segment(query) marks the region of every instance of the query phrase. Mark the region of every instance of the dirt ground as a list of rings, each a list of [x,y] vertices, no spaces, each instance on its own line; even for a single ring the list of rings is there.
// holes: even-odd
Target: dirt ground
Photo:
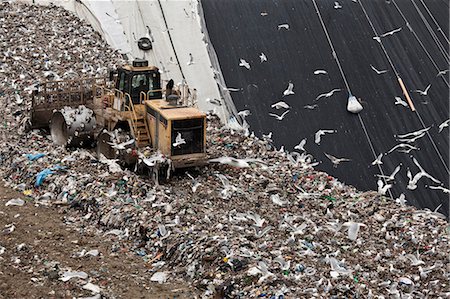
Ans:
[[[153,272],[140,256],[128,250],[125,244],[119,248],[112,248],[117,246],[118,242],[113,240],[111,236],[105,237],[96,235],[88,230],[80,230],[70,226],[70,216],[65,208],[50,206],[37,205],[27,200],[24,206],[4,206],[7,201],[14,198],[26,199],[22,194],[0,185],[0,299],[23,298],[74,298],[95,296],[89,291],[82,289],[83,284],[90,282],[100,287],[103,298],[195,298],[199,295],[185,283],[160,284],[150,281]],[[61,281],[59,276],[68,269],[85,272],[90,276],[86,279],[73,278],[66,282]],[[96,248],[100,253],[97,257],[89,256],[79,257],[74,255],[84,249],[88,251]],[[16,227],[13,232],[7,233],[10,223]],[[2,247],[6,248],[2,255]]]

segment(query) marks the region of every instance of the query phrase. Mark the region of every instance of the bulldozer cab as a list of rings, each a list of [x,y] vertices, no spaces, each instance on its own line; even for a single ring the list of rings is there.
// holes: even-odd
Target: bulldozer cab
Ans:
[[[158,68],[148,66],[148,61],[138,59],[133,61],[133,65],[127,65],[118,69],[115,85],[116,89],[124,93],[129,94],[133,104],[140,104],[141,91],[145,93],[147,99],[161,99],[162,97],[161,83],[160,74]]]

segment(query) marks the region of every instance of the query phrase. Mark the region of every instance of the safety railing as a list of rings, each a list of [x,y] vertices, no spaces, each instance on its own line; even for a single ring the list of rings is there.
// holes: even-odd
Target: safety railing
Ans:
[[[127,93],[124,94],[122,93],[124,96],[125,102],[124,107],[125,111],[130,111],[131,113],[131,122],[133,127],[133,131],[135,135],[136,141],[139,142],[140,140],[140,131],[138,130],[137,123],[138,118],[136,112],[134,105],[131,99],[131,96]]]

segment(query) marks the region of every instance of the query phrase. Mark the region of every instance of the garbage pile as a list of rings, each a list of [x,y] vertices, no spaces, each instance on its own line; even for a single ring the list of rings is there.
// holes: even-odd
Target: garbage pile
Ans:
[[[41,69],[34,70],[39,61],[44,64],[42,53],[46,53],[52,70],[60,76],[62,71],[82,64],[58,58],[75,45],[80,53],[96,53],[103,58],[94,60],[99,64],[120,59],[101,42],[90,28],[62,9],[1,3],[1,34],[6,37],[1,45],[1,52],[16,52],[2,58],[0,77],[1,101],[8,117],[1,128],[0,168],[2,177],[8,185],[22,192],[25,199],[35,203],[60,205],[75,213],[74,225],[97,232],[100,238],[109,238],[128,245],[151,270],[147,280],[161,282],[183,279],[202,291],[204,298],[220,297],[225,298],[427,298],[447,298],[449,294],[450,265],[448,255],[450,251],[448,225],[442,214],[393,202],[373,191],[360,192],[313,168],[314,158],[306,153],[290,153],[275,149],[268,137],[260,139],[222,126],[215,115],[208,116],[207,152],[212,161],[207,166],[180,171],[164,184],[157,184],[149,178],[120,167],[114,160],[100,159],[89,149],[69,149],[52,144],[50,136],[42,131],[25,132],[23,128],[29,99],[24,91],[27,85],[45,76]],[[55,40],[62,49],[53,49],[48,41],[32,51],[13,50],[30,36],[40,37],[38,25],[44,28],[56,28]],[[13,30],[29,30],[27,35],[19,35],[15,41]],[[25,99],[20,105],[15,99],[15,90]],[[19,79],[27,69],[30,73],[29,78]],[[32,62],[27,55],[37,55]]]

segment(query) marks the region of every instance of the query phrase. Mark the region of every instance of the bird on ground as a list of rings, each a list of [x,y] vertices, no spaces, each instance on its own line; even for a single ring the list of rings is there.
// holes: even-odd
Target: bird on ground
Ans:
[[[281,199],[279,194],[272,194],[270,197],[271,201],[275,204],[281,206],[287,205],[288,201],[284,201]]]
[[[321,70],[319,69],[314,71],[314,75],[327,74],[328,74],[326,70]]]
[[[283,120],[285,116],[290,110],[286,110],[283,114],[279,115],[273,113],[269,113],[269,115],[274,117],[279,121]]]
[[[176,138],[175,137],[175,142],[173,144],[174,147],[177,147],[183,144],[187,144],[186,143],[185,139],[183,139],[181,134],[182,133],[178,132]]]
[[[110,144],[112,148],[119,150],[123,150],[127,148],[127,146],[132,145],[135,141],[136,140],[132,139],[131,140],[121,143],[120,144],[108,142],[109,146]]]
[[[378,179],[377,183],[378,189],[378,193],[382,195],[385,195],[388,189],[389,189],[394,185],[390,184],[384,184],[384,182],[380,179]]]
[[[254,212],[250,211],[248,211],[246,216],[247,218],[248,219],[253,221],[255,226],[260,227],[262,227],[265,221],[265,219],[261,218],[262,217],[258,214]]]
[[[441,133],[444,128],[449,127],[450,121],[450,119],[449,119],[445,121],[439,125],[439,133]]]
[[[443,76],[450,71],[447,69],[445,70],[443,70],[439,71],[437,75],[436,76],[436,77]]]
[[[254,232],[254,236],[258,239],[262,237],[267,233],[273,228],[272,226],[268,226],[263,229],[262,229],[258,227],[253,227]]]
[[[424,89],[426,90],[421,91],[423,90],[414,90],[414,92],[416,92],[420,94],[422,96],[427,96],[429,90],[431,86],[431,84],[430,84]]]
[[[419,253],[416,254],[418,255],[409,254],[408,253],[405,257],[409,259],[411,262],[411,266],[418,266],[426,263],[420,259],[419,258]]]
[[[381,175],[376,175],[380,178],[384,178],[386,182],[392,181],[394,180],[396,175],[400,170],[402,164],[400,163],[389,176]]]
[[[380,153],[377,157],[371,164],[372,165],[380,165],[384,163],[381,160],[383,156],[383,153]]]
[[[320,98],[325,97],[327,98],[332,96],[335,92],[338,92],[342,90],[340,89],[334,89],[330,91],[331,92],[321,94],[316,97],[315,101],[319,100]]]
[[[199,180],[195,179],[192,175],[190,175],[187,171],[186,174],[190,179],[191,177],[192,183],[192,184],[191,188],[193,193],[195,193],[199,186],[203,185],[197,181]]]
[[[331,134],[337,132],[334,130],[328,130],[326,129],[324,130],[321,129],[319,130],[315,133],[315,142],[316,144],[320,144],[321,140],[321,136],[325,135],[326,134]]]
[[[303,106],[304,109],[313,110],[319,106],[316,104],[312,104],[314,105],[307,105]]]
[[[384,37],[395,34],[396,33],[402,30],[402,27],[400,27],[398,28],[393,30],[380,35],[380,37]]]
[[[330,154],[324,153],[325,156],[329,159],[330,159],[331,163],[332,163],[334,168],[338,168],[336,167],[342,162],[347,162],[351,161],[351,159],[345,158],[338,158]]]
[[[189,59],[187,63],[187,65],[191,65],[194,64],[194,59],[192,53],[189,53]]]
[[[249,70],[251,69],[250,64],[244,59],[240,59],[240,61],[239,66],[247,68]]]
[[[278,25],[278,30],[285,29],[285,30],[289,30],[290,28],[289,24],[285,23],[286,24],[282,24]]]
[[[289,81],[287,89],[283,92],[283,96],[286,96],[294,94],[293,90],[294,86],[294,84],[290,82]]]
[[[370,65],[373,71],[375,71],[378,75],[386,73],[388,70],[381,70],[381,71],[377,69],[371,64]]]
[[[429,189],[440,190],[445,193],[448,194],[450,194],[450,189],[444,188],[446,187],[438,186],[428,186]]]
[[[283,101],[280,101],[271,105],[271,108],[274,108],[278,110],[279,109],[290,109],[290,107],[287,103]]]
[[[342,7],[339,2],[335,1],[334,4],[334,9],[341,9]]]
[[[401,105],[405,107],[409,106],[408,105],[407,102],[406,102],[399,97],[396,96],[395,99],[396,100],[394,104],[397,105]]]
[[[300,143],[295,146],[294,145],[294,149],[299,150],[305,152],[306,150],[304,148],[305,144],[306,146],[307,138],[305,138],[301,140]]]
[[[267,58],[265,54],[263,53],[262,52],[259,56],[261,64],[262,63],[267,61]]]

